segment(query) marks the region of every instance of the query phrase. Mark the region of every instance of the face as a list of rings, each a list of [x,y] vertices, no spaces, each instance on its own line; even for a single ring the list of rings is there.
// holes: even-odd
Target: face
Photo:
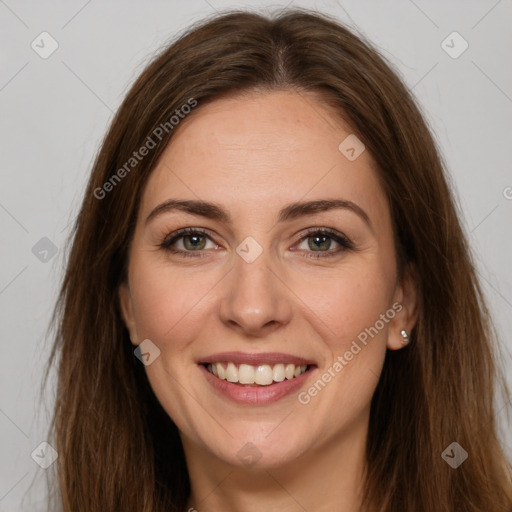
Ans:
[[[129,258],[128,282],[120,289],[122,312],[134,346],[144,341],[151,362],[145,368],[155,395],[181,432],[185,450],[240,467],[250,461],[266,468],[286,464],[307,453],[312,454],[333,441],[366,435],[370,405],[387,349],[403,348],[402,329],[411,329],[414,322],[414,297],[408,282],[398,282],[390,211],[369,153],[354,145],[354,153],[341,144],[352,131],[312,95],[287,92],[271,92],[221,99],[197,108],[181,125],[149,178],[141,202]]]

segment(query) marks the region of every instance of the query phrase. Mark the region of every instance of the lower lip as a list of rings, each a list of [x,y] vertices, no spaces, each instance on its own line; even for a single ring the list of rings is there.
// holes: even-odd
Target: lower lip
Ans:
[[[277,401],[296,392],[305,382],[316,368],[311,368],[307,371],[298,377],[278,383],[274,383],[267,386],[246,386],[232,383],[217,377],[207,370],[205,366],[199,365],[207,380],[211,384],[213,388],[224,396],[239,404],[254,405],[266,405]]]

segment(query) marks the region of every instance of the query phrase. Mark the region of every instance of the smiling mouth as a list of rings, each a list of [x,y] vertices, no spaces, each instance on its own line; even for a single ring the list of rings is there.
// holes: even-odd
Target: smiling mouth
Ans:
[[[280,363],[272,365],[268,364],[253,365],[245,364],[236,364],[232,362],[217,362],[215,363],[205,363],[204,366],[208,371],[219,379],[235,384],[246,386],[267,386],[287,380],[292,380],[301,376],[312,368],[310,365],[297,365],[290,363],[286,364]]]

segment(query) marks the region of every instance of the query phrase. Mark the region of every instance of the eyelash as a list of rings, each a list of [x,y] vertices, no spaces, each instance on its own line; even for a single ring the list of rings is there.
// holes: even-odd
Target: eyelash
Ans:
[[[325,252],[321,251],[317,252],[313,251],[309,251],[310,255],[303,255],[304,258],[315,259],[326,258],[335,256],[346,250],[354,250],[354,245],[348,238],[334,230],[327,228],[313,228],[304,234],[298,243],[300,243],[315,235],[326,236],[330,238],[340,245],[340,248],[334,251]],[[171,247],[174,243],[187,235],[199,235],[204,236],[212,241],[207,231],[201,228],[183,228],[166,237],[159,246],[162,249],[184,258],[193,257],[191,258],[205,257],[205,250],[193,251],[185,251]]]

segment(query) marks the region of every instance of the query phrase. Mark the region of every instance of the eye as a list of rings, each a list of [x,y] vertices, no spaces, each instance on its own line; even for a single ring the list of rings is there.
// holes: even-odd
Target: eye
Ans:
[[[329,257],[337,255],[346,250],[350,250],[354,249],[354,245],[347,237],[336,231],[325,228],[319,229],[318,228],[309,231],[301,240],[298,249],[306,251],[304,257],[316,259],[325,257]],[[339,246],[335,250],[331,250],[335,245]]]
[[[198,228],[184,228],[166,237],[160,245],[161,248],[175,254],[185,257],[202,257],[201,251],[209,249],[217,249],[219,246],[213,242],[205,230]],[[208,241],[212,243],[213,247],[208,248],[207,245]]]
[[[301,238],[297,247],[300,251],[306,253],[302,255],[307,258],[316,259],[335,256],[347,250],[353,250],[355,245],[345,236],[338,232],[327,228],[315,228],[310,230]],[[160,245],[162,249],[182,257],[204,257],[207,250],[218,249],[220,246],[213,241],[207,231],[201,228],[183,228],[167,236]],[[207,247],[209,241],[214,247]],[[293,247],[292,251],[298,250]]]

